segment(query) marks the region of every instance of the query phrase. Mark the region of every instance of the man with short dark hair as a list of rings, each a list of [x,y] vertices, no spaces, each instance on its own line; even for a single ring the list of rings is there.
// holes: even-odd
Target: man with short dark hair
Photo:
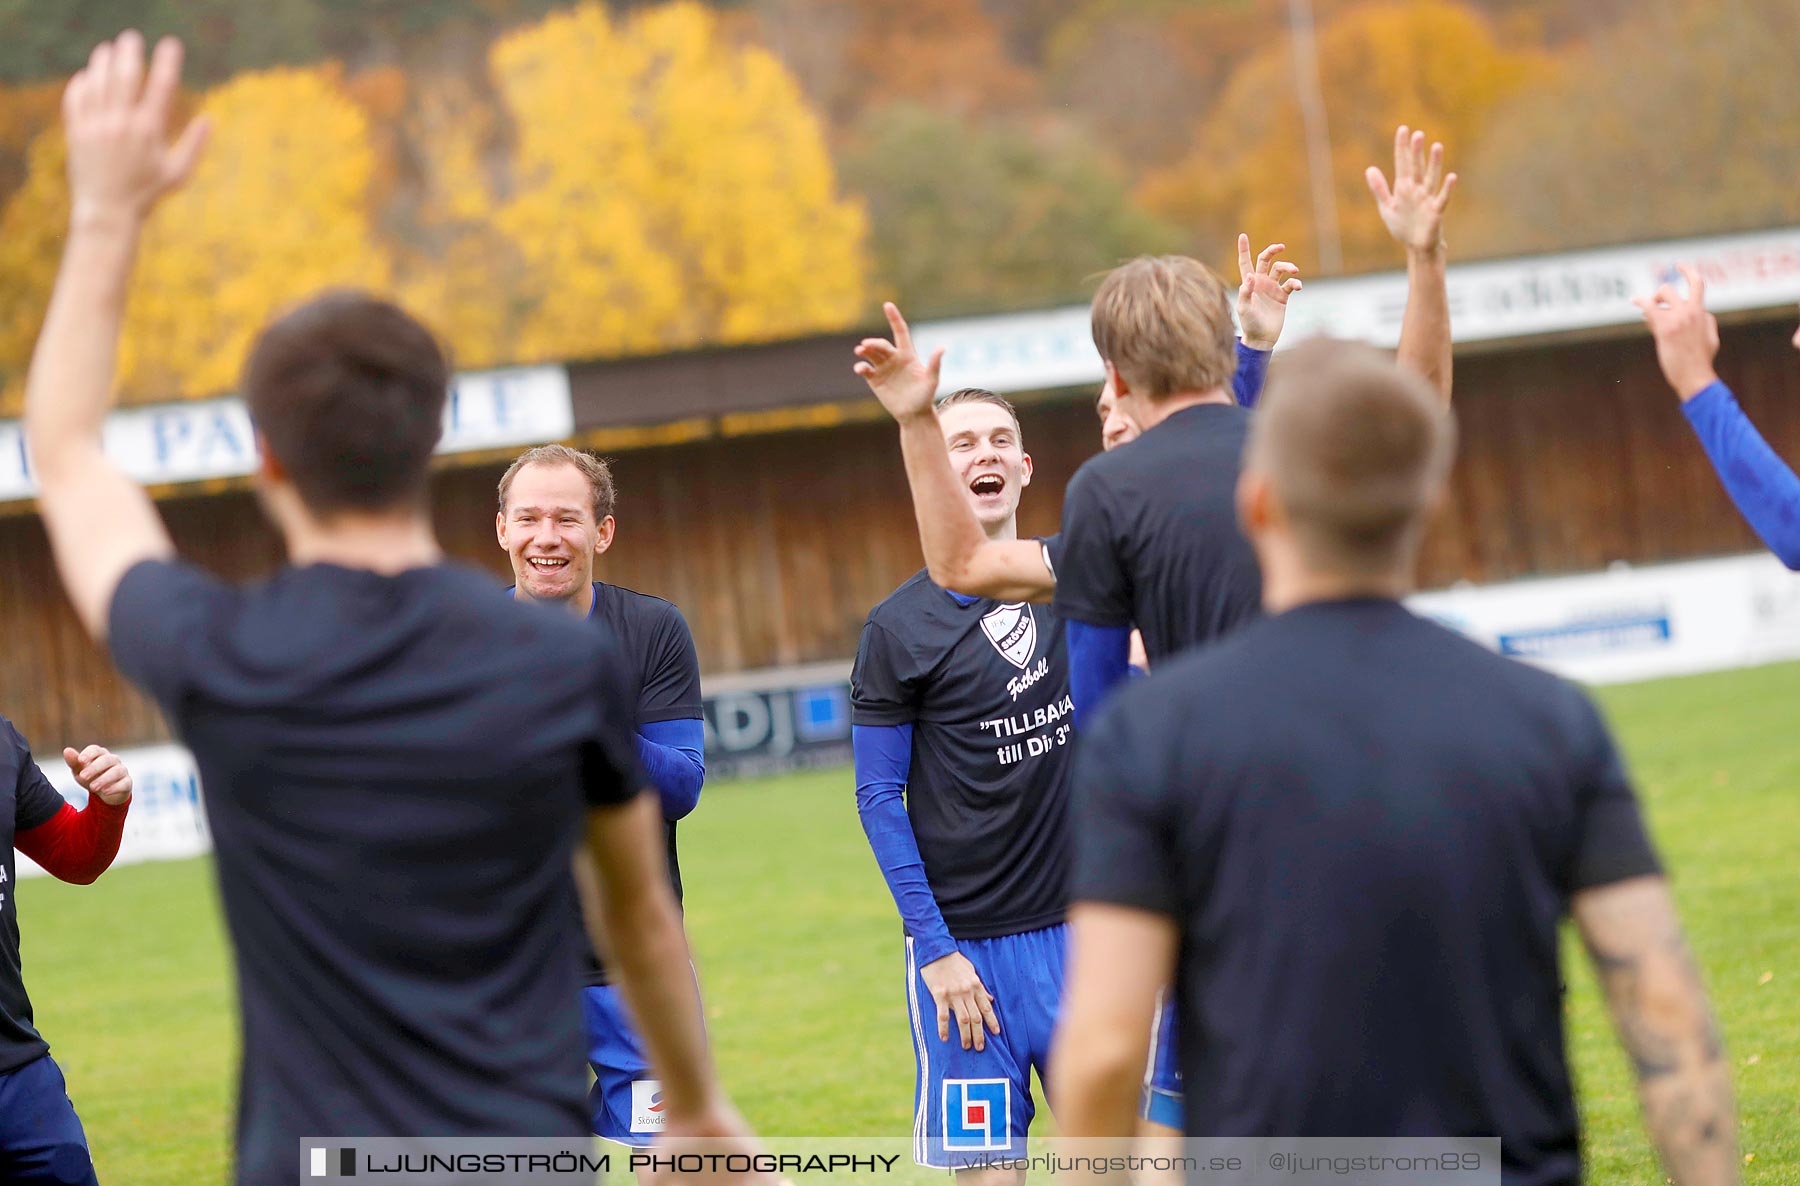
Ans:
[[[1451,417],[1432,388],[1362,347],[1322,342],[1302,346],[1274,377],[1251,433],[1235,502],[1261,565],[1266,617],[1116,693],[1080,737],[1072,816],[1076,850],[1068,1001],[1052,1065],[1061,1131],[1072,1137],[1126,1137],[1156,994],[1173,977],[1181,1024],[1189,1136],[1501,1138],[1502,1182],[1575,1185],[1580,1176],[1577,1112],[1563,1051],[1558,921],[1573,913],[1637,1069],[1649,1127],[1677,1183],[1736,1181],[1732,1094],[1718,1039],[1634,796],[1602,718],[1578,689],[1415,616],[1402,607],[1430,511],[1439,502],[1454,450]]]
[[[499,482],[496,533],[515,574],[514,598],[556,606],[600,628],[612,641],[623,662],[615,675],[623,684],[622,701],[630,706],[638,760],[660,795],[671,884],[678,904],[683,892],[676,840],[677,822],[696,808],[705,776],[701,686],[695,644],[680,610],[668,601],[595,579],[595,561],[614,543],[616,488],[606,461],[559,443],[530,448],[512,463]],[[594,1134],[627,1145],[649,1145],[662,1128],[664,1112],[653,1105],[659,1089],[638,1033],[601,958],[590,951],[583,999],[589,1063],[596,1077],[588,1102]]]
[[[654,800],[643,794],[611,651],[593,629],[494,598],[487,578],[443,562],[426,507],[429,460],[441,429],[449,368],[431,334],[395,306],[358,294],[329,294],[282,317],[260,337],[246,369],[245,395],[259,438],[258,494],[285,541],[289,564],[261,585],[236,589],[181,563],[153,503],[104,454],[101,438],[138,238],[151,208],[195,167],[207,130],[203,118],[167,146],[168,114],[180,80],[180,44],[163,40],[146,72],[142,39],[132,32],[98,47],[64,94],[72,207],[64,258],[27,380],[26,427],[57,570],[85,628],[156,702],[195,755],[204,784],[223,909],[236,955],[244,1047],[237,1115],[237,1180],[250,1184],[293,1182],[305,1137],[586,1136],[578,1006],[580,926],[567,894],[571,866],[597,881],[601,928],[661,1074],[672,1134],[743,1134],[710,1071],[681,925],[663,865]]]

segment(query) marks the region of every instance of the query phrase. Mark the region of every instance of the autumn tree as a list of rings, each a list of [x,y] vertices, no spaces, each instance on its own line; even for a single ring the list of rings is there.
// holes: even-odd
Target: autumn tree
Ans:
[[[864,287],[864,217],[858,204],[841,196],[821,127],[791,76],[771,54],[753,46],[734,46],[720,36],[715,15],[697,3],[674,3],[615,20],[598,4],[586,4],[505,37],[491,51],[495,78],[516,127],[513,188],[493,217],[525,261],[517,298],[527,311],[512,343],[519,357],[533,359],[578,357],[793,335],[846,324],[860,312]]]
[[[1649,10],[1596,42],[1570,46],[1559,55],[1553,81],[1496,111],[1491,132],[1469,169],[1481,182],[1470,188],[1465,230],[1489,254],[1800,224],[1800,84],[1795,83],[1800,64],[1800,10],[1789,0],[1689,0],[1671,9]]]
[[[1483,15],[1454,0],[1394,0],[1354,7],[1319,31],[1317,42],[1323,93],[1330,123],[1330,163],[1345,265],[1352,271],[1393,265],[1393,247],[1368,198],[1363,171],[1389,158],[1394,127],[1402,123],[1421,128],[1463,154],[1479,141],[1494,107],[1543,76],[1548,67],[1537,51],[1506,46]],[[1293,77],[1292,46],[1285,35],[1245,62],[1234,74],[1183,163],[1151,175],[1142,188],[1147,206],[1191,229],[1197,248],[1212,254],[1240,228],[1258,242],[1284,240],[1299,263],[1316,269],[1318,256],[1301,109]]]
[[[1178,232],[1135,207],[1123,179],[1106,167],[1091,144],[1069,132],[1037,135],[1022,127],[976,128],[954,116],[915,106],[897,106],[872,114],[858,129],[845,160],[846,179],[870,201],[875,256],[884,296],[892,295],[910,311],[933,315],[981,312],[1087,299],[1089,276],[1137,253],[1165,250],[1180,241]]]
[[[969,115],[1025,109],[1039,98],[1035,75],[1012,60],[999,28],[976,0],[754,0],[758,39],[795,71],[813,101],[836,129],[848,128],[865,111],[898,101],[909,101]]]
[[[336,70],[280,70],[243,75],[207,95],[201,104],[214,123],[209,156],[190,183],[163,203],[145,233],[121,350],[120,387],[125,400],[157,400],[230,391],[255,333],[281,308],[327,286],[385,287],[390,277],[386,254],[372,234],[366,194],[375,165],[364,115],[343,95]],[[14,408],[60,254],[67,202],[60,129],[53,129],[33,149],[30,177],[0,218],[0,267],[8,277],[0,312],[0,366],[8,374],[8,400]]]

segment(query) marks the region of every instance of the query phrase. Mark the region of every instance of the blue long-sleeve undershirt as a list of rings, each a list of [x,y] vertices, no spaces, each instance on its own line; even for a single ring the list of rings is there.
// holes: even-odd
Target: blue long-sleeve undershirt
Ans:
[[[1070,688],[1076,729],[1082,729],[1110,691],[1129,678],[1130,626],[1100,626],[1069,619],[1064,626],[1070,673]]]
[[[1788,569],[1800,571],[1800,478],[1767,443],[1738,405],[1731,390],[1722,382],[1715,382],[1684,403],[1682,408],[1731,498],[1751,527]]]
[[[1240,338],[1236,343],[1236,353],[1237,363],[1232,385],[1234,399],[1240,406],[1251,408],[1256,405],[1264,386],[1267,369],[1272,353],[1249,347]]]
[[[909,935],[913,938],[916,963],[922,967],[957,950],[926,878],[923,862],[902,798],[910,771],[913,728],[912,724],[884,726],[852,726],[858,816]]]
[[[636,738],[639,762],[659,793],[664,817],[669,820],[680,820],[697,806],[705,776],[704,751],[704,725],[701,719],[693,718],[647,723],[639,727]]]

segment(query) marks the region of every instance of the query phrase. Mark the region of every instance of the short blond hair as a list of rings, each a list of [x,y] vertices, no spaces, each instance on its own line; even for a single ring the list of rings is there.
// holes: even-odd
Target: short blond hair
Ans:
[[[1142,256],[1114,269],[1105,277],[1094,299],[1091,316],[1093,341],[1102,359],[1112,364],[1132,390],[1156,401],[1179,393],[1205,392],[1225,388],[1235,368],[1235,335],[1229,286],[1205,264],[1183,256]]]
[[[1285,512],[1303,556],[1315,569],[1357,575],[1384,573],[1413,561],[1430,512],[1440,497],[1455,455],[1455,418],[1429,383],[1369,346],[1317,338],[1294,349],[1277,364],[1250,428],[1244,466],[1264,476]]]
[[[610,467],[606,461],[590,453],[561,444],[547,444],[528,449],[511,464],[500,479],[497,490],[499,510],[505,514],[511,486],[518,472],[531,465],[568,465],[578,470],[589,483],[595,523],[599,523],[615,512],[616,492]]]

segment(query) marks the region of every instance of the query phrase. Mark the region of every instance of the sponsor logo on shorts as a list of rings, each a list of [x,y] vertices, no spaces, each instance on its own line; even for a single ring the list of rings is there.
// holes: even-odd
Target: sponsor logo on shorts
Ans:
[[[1010,1088],[1005,1079],[966,1080],[948,1079],[943,1082],[943,1142],[946,1150],[963,1151],[1002,1150],[1008,1148],[1010,1133]]]
[[[634,1080],[631,1085],[632,1091],[632,1112],[629,1130],[633,1133],[649,1133],[660,1132],[666,1127],[667,1117],[659,1080]]]

